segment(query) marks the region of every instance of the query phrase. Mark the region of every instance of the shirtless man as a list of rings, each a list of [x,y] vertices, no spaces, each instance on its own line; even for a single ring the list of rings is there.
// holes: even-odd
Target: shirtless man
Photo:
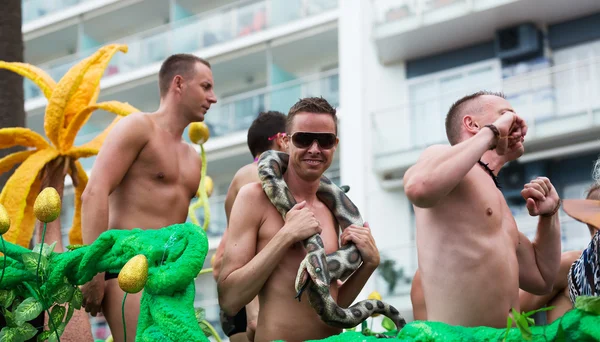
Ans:
[[[241,187],[247,184],[260,181],[258,174],[257,161],[261,154],[268,150],[287,151],[287,143],[284,138],[286,117],[283,113],[275,111],[267,111],[259,114],[250,127],[247,136],[247,143],[251,154],[254,158],[254,162],[244,166],[235,174],[228,190],[225,202],[225,211],[228,224],[234,202]],[[227,315],[221,310],[221,324],[225,333],[232,342],[252,341],[256,327],[256,322],[258,314],[258,299],[256,298],[233,317]],[[213,274],[215,281],[218,281],[224,247],[227,240],[227,228],[216,251],[213,266]]]
[[[235,314],[255,297],[259,296],[260,308],[255,341],[270,341],[274,340],[297,341],[321,339],[338,334],[343,330],[326,325],[309,304],[306,291],[300,301],[295,300],[296,292],[294,288],[295,279],[301,262],[307,253],[300,242],[320,232],[327,254],[338,250],[339,227],[332,213],[316,196],[321,176],[331,164],[338,141],[336,111],[323,98],[305,98],[296,103],[289,111],[286,128],[286,139],[291,140],[289,165],[284,177],[291,192],[298,203],[287,213],[285,222],[263,191],[260,183],[247,184],[241,189],[231,211],[228,240],[225,246],[222,268],[218,281],[219,299],[220,305],[227,314]],[[340,306],[347,307],[353,302],[379,263],[379,254],[367,223],[364,227],[350,226],[339,236],[342,244],[353,242],[362,255],[363,263],[342,286],[332,281],[331,294]]]
[[[198,154],[193,147],[182,139],[183,130],[192,122],[202,121],[211,105],[217,101],[213,89],[213,80],[210,63],[193,55],[179,54],[171,56],[165,60],[159,72],[160,106],[155,113],[136,113],[123,118],[110,132],[97,158],[88,184],[82,196],[82,225],[83,243],[90,244],[108,229],[157,229],[186,221],[190,202],[197,192],[200,179],[200,163]],[[123,328],[121,320],[121,304],[124,293],[118,285],[117,274],[100,273],[82,287],[84,308],[94,316],[102,310],[115,341],[123,341]],[[128,295],[125,310],[128,342],[135,340],[141,293]]]
[[[539,296],[520,289],[519,300],[522,312],[527,312],[539,309],[546,306],[550,307],[554,306],[553,310],[537,313],[543,316],[542,322],[535,324],[549,324],[562,316],[573,307],[569,297],[568,274],[572,264],[581,256],[582,250],[562,252],[559,270],[552,289],[551,293]],[[414,320],[427,320],[427,315],[425,301],[421,284],[419,271],[417,270],[413,279],[411,291],[411,299],[413,310]],[[591,200],[600,200],[600,183],[594,183],[589,189],[586,199]],[[590,224],[587,224],[591,237],[598,231],[598,228]]]
[[[501,192],[496,188],[495,177],[505,163],[516,159],[524,153],[523,143],[527,128],[525,122],[515,114],[510,104],[499,94],[480,92],[461,99],[451,107],[446,120],[446,130],[451,146],[431,146],[425,150],[415,165],[407,171],[404,178],[405,193],[415,207],[419,269],[425,296],[428,320],[444,322],[451,325],[505,327],[507,316],[512,308],[519,310],[519,287],[531,293],[542,295],[550,292],[559,269],[561,250],[560,227],[557,213],[560,205],[559,196],[548,178],[540,177],[525,185],[521,193],[531,216],[539,216],[537,235],[533,243],[517,230],[515,221]]]

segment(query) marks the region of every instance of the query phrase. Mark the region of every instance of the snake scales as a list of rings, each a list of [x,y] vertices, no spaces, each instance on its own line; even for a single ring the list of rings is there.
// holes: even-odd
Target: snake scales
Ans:
[[[345,281],[362,263],[361,255],[355,245],[351,243],[341,246],[336,252],[326,255],[323,242],[319,234],[315,234],[302,242],[308,253],[299,268],[295,283],[298,301],[304,290],[308,290],[309,302],[325,323],[338,328],[353,328],[375,313],[383,314],[391,319],[399,331],[406,323],[396,308],[379,300],[365,300],[357,303],[347,308],[343,308],[338,305],[330,294],[330,283],[338,279]],[[263,190],[271,202],[285,220],[286,214],[297,202],[284,181],[283,175],[287,169],[289,159],[289,155],[285,153],[271,150],[263,153],[258,162],[258,171]],[[357,208],[340,188],[335,185],[327,177],[322,176],[316,196],[331,210],[340,226],[344,229],[351,225],[363,226],[363,221]]]

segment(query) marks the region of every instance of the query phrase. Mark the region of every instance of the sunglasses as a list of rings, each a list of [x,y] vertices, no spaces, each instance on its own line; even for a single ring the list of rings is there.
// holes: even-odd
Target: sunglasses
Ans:
[[[326,149],[331,149],[336,145],[337,141],[337,136],[332,133],[324,133],[302,132],[297,132],[291,135],[291,140],[294,145],[298,148],[309,148],[315,140],[321,148]]]

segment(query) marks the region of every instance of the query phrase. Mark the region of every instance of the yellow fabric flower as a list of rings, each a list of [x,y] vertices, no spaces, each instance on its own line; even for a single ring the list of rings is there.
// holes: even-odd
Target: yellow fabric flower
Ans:
[[[33,206],[41,185],[40,175],[45,165],[62,156],[63,163],[69,163],[68,172],[73,180],[75,188],[75,210],[72,227],[69,234],[70,244],[82,244],[81,227],[81,195],[87,183],[87,176],[81,164],[77,159],[96,155],[110,130],[123,116],[140,111],[128,104],[115,101],[97,103],[100,87],[100,80],[111,58],[119,51],[127,53],[127,45],[111,44],[101,48],[94,54],[78,63],[67,72],[61,80],[57,83],[44,71],[32,65],[24,63],[11,63],[0,61],[0,68],[12,71],[32,80],[41,90],[48,101],[44,119],[44,130],[49,142],[41,135],[26,128],[0,128],[0,148],[8,148],[19,145],[30,149],[17,152],[0,159],[0,173],[6,172],[16,165],[21,163],[0,193],[0,202],[6,209],[11,220],[10,230],[4,235],[7,241],[27,247],[32,237],[35,220]],[[110,126],[91,141],[78,147],[73,146],[76,135],[94,111],[99,109],[114,113],[118,115]]]

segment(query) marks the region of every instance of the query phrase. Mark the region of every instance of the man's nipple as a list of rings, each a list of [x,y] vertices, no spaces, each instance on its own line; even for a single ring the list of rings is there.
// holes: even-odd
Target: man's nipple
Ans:
[[[157,175],[157,178],[160,179],[164,179],[165,176],[163,172],[159,172]]]
[[[492,209],[488,207],[486,211],[486,213],[489,217],[490,216],[493,214],[493,210]]]

